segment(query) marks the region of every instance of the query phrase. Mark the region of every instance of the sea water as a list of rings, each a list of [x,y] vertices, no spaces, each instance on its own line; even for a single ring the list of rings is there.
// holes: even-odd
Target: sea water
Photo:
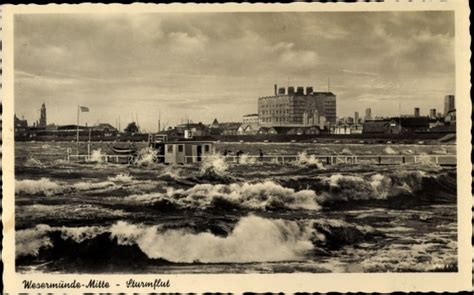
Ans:
[[[264,162],[249,156],[239,163],[234,163],[217,154],[200,163],[185,165],[164,165],[153,162],[153,152],[140,145],[142,156],[137,162],[125,165],[105,163],[100,160],[76,163],[66,161],[67,148],[75,152],[75,143],[18,142],[15,147],[16,157],[15,165],[16,267],[21,272],[98,273],[258,273],[321,272],[400,272],[457,271],[456,169],[427,163],[380,166],[369,163],[327,165],[318,161],[313,155],[455,154],[455,145],[351,145],[329,144],[218,143],[217,152],[228,150],[258,155],[260,149],[267,155],[297,155],[296,161],[284,163]],[[91,150],[106,154],[111,152],[104,143],[93,143]],[[87,147],[80,145],[81,154]]]

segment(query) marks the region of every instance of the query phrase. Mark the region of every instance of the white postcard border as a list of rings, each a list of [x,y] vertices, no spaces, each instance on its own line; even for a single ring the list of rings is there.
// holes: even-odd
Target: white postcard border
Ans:
[[[451,292],[472,289],[471,205],[472,207],[471,182],[472,164],[470,160],[471,146],[471,137],[470,62],[469,7],[467,1],[460,0],[438,1],[418,1],[410,2],[406,1],[387,1],[383,3],[324,3],[262,4],[218,4],[214,5],[192,4],[169,4],[157,5],[153,4],[113,5],[91,4],[69,5],[3,5],[3,130],[2,135],[3,201],[3,248],[2,257],[4,265],[3,279],[5,292],[11,293],[24,292],[65,292],[69,293],[88,292],[241,292],[249,291],[260,292],[332,291],[347,292],[433,291],[438,292],[446,291]],[[13,15],[25,13],[112,13],[165,12],[198,12],[243,11],[380,11],[455,10],[455,32],[457,123],[458,199],[458,273],[347,273],[313,274],[304,273],[290,274],[217,274],[149,275],[133,274],[113,275],[67,274],[23,274],[15,273],[14,212],[14,166],[13,117],[14,109],[13,68]],[[78,280],[86,284],[90,279],[105,280],[111,284],[109,289],[58,289],[24,290],[21,282],[30,279],[38,282]],[[130,278],[147,281],[157,279],[170,280],[171,288],[147,289],[125,289],[125,282]]]

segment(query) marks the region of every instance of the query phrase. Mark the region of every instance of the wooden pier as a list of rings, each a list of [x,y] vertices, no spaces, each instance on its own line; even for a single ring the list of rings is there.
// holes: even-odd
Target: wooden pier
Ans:
[[[443,166],[454,166],[457,164],[456,155],[306,155],[303,160],[311,161],[315,159],[326,165],[347,164],[353,164],[357,165],[364,164],[389,165],[412,164],[435,164]],[[245,161],[275,163],[288,163],[300,161],[300,155],[266,155],[262,156],[254,155],[244,155]],[[242,162],[242,157],[232,155],[224,157],[226,161],[237,163]]]
[[[105,155],[95,156],[84,154],[86,155],[74,155],[68,154],[67,157],[67,161],[78,162],[103,162],[108,163],[125,164],[129,164],[133,163],[135,157],[132,155]]]
[[[457,163],[456,155],[307,155],[301,160],[312,161],[316,160],[325,165],[349,164],[358,165],[365,164],[386,165],[417,164],[436,164],[442,166],[455,166]],[[262,156],[254,155],[248,155],[240,156],[232,155],[222,156],[226,162],[237,163],[249,162],[276,163],[281,164],[292,163],[300,161],[300,155],[266,155]],[[103,155],[97,156],[87,155],[76,155],[68,153],[66,160],[76,162],[99,162],[121,164],[131,164],[135,162],[136,157],[132,155]],[[216,157],[211,155],[203,155],[199,156],[186,156],[186,163],[196,162],[200,162],[206,159]],[[163,158],[160,162],[164,162],[164,156],[158,156],[155,158]]]

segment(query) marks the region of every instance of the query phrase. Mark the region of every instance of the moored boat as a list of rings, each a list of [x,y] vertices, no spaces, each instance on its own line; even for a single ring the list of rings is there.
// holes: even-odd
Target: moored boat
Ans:
[[[122,155],[133,155],[137,153],[137,149],[133,143],[126,146],[122,146],[114,144],[109,145],[109,147],[115,154]]]

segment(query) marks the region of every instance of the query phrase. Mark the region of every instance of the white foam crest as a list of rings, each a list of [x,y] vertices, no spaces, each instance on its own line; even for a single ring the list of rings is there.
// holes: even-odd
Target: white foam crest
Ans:
[[[319,205],[315,202],[316,192],[309,190],[304,190],[297,192],[292,189],[284,187],[271,181],[264,181],[266,182],[251,184],[247,183],[239,184],[235,183],[228,185],[221,185],[203,184],[197,185],[182,193],[187,197],[183,201],[188,202],[194,206],[203,207],[207,207],[214,201],[220,199],[247,209],[262,210],[269,208],[303,209],[312,210],[316,210],[320,209]]]
[[[402,150],[402,153],[406,155],[409,155],[414,154],[414,151],[410,149],[406,149]]]
[[[181,179],[181,177],[179,173],[179,170],[176,169],[176,166],[172,165],[170,166],[166,166],[163,172],[160,176],[168,176],[171,178],[176,180]]]
[[[111,227],[111,237],[116,237],[120,244],[129,245],[135,243],[149,258],[161,258],[174,262],[192,263],[197,261],[205,263],[214,263],[235,262],[239,263],[301,260],[305,258],[305,254],[314,247],[310,240],[314,232],[310,225],[302,226],[293,221],[264,219],[256,216],[249,216],[241,219],[235,226],[234,230],[226,237],[219,237],[207,232],[199,233],[193,233],[184,229],[163,231],[156,226],[142,226],[132,225],[121,221]]]
[[[73,165],[71,164],[75,162],[71,162],[64,159],[57,159],[53,161],[53,165],[57,166],[64,165]]]
[[[385,154],[392,155],[399,154],[399,152],[392,148],[393,147],[388,146],[386,148],[385,146],[384,152]]]
[[[322,180],[323,181],[330,185],[330,191],[323,194],[317,198],[322,200],[336,198],[334,199],[355,200],[380,199],[384,199],[402,194],[410,194],[421,188],[422,182],[422,178],[425,174],[419,171],[398,171],[397,173],[390,175],[375,174],[368,177],[349,175],[335,174]]]
[[[41,248],[45,248],[53,246],[48,236],[49,231],[52,229],[49,225],[40,224],[32,228],[15,231],[15,251],[16,257],[30,255],[37,256]]]
[[[334,228],[348,228],[352,227],[358,230],[363,233],[372,233],[376,231],[373,227],[366,225],[362,225],[352,224],[342,220],[334,219],[316,219],[312,221],[313,225],[315,223],[326,230],[327,232],[331,232],[333,227]]]
[[[248,165],[252,165],[256,163],[256,158],[255,156],[251,156],[247,154],[242,154],[239,159],[239,164]]]
[[[29,194],[37,194],[41,193],[47,196],[56,195],[54,194],[62,193],[66,188],[60,183],[54,182],[47,178],[42,178],[38,180],[32,180],[28,179],[22,180],[16,180],[15,185],[15,193],[18,194],[22,193]]]
[[[389,193],[388,189],[392,186],[391,179],[380,174],[376,174],[371,176],[370,183],[373,189],[373,195],[379,197],[377,198],[383,199],[387,198],[387,197]]]
[[[106,154],[102,152],[102,151],[100,148],[96,150],[93,150],[89,159],[90,162],[101,163],[103,163],[105,158]]]
[[[455,242],[447,245],[428,243],[419,240],[417,244],[411,245],[409,249],[406,249],[406,245],[402,245],[394,243],[388,245],[379,251],[369,251],[369,253],[364,253],[366,258],[360,263],[364,271],[369,272],[407,272],[419,271],[423,272],[430,271],[442,271],[446,268],[457,267],[457,246]],[[399,257],[394,261],[393,257]]]
[[[433,150],[434,155],[435,154],[439,154],[442,155],[448,154],[448,150],[445,147],[441,147],[438,149]]]
[[[319,159],[317,159],[315,155],[311,155],[309,157],[306,152],[302,152],[298,154],[297,162],[297,165],[304,166],[315,166],[319,169],[325,170],[325,168],[322,163]]]
[[[71,191],[85,191],[89,190],[102,189],[114,186],[114,182],[108,181],[95,183],[89,182],[78,182],[71,185],[62,182],[58,182],[52,181],[47,178],[42,178],[38,180],[32,180],[28,179],[24,180],[16,180],[15,187],[15,193],[18,194],[22,193],[30,195],[41,194],[47,196],[51,196],[60,194]]]
[[[78,204],[57,204],[51,205],[35,204],[33,205],[26,205],[15,208],[16,217],[27,218],[34,218],[69,219],[80,219],[93,217],[97,218],[114,216],[118,217],[122,217],[128,214],[122,210],[117,210],[109,209],[94,205],[88,204],[76,205]]]
[[[28,157],[26,161],[25,162],[24,166],[28,167],[43,168],[45,167],[44,163],[43,163],[39,160],[33,157]]]
[[[102,182],[95,183],[89,182],[79,182],[72,185],[71,188],[78,191],[83,191],[99,189],[108,188],[106,187],[114,186],[114,183],[110,181],[106,181]]]
[[[341,152],[340,154],[345,155],[352,155],[352,151],[348,148],[344,148]]]
[[[70,238],[71,239],[78,243],[85,241],[83,240],[91,239],[102,233],[106,232],[108,230],[104,227],[94,226],[85,226],[81,227],[67,227],[55,228],[61,231],[61,237],[64,239]]]
[[[276,208],[284,208],[294,210],[300,209],[313,210],[319,210],[320,208],[316,201],[316,193],[311,190],[303,190],[296,192],[292,189],[284,187],[271,181],[267,181],[262,183],[250,184],[247,183],[241,184],[236,183],[228,185],[198,184],[188,190],[168,188],[166,193],[156,193],[137,195],[132,195],[122,199],[126,202],[141,203],[152,203],[166,200],[180,207],[195,208],[204,209],[210,207],[217,202],[222,201],[244,209],[261,210]]]
[[[99,234],[106,232],[109,230],[105,227],[92,226],[76,227],[51,227],[45,224],[39,224],[32,228],[25,229],[16,231],[15,236],[16,257],[30,255],[37,256],[41,248],[47,248],[53,246],[49,236],[50,232],[58,231],[61,232],[61,237],[64,239],[70,238],[79,243],[87,239],[93,238]]]
[[[130,203],[146,204],[150,204],[157,201],[167,199],[171,201],[172,202],[177,204],[177,200],[174,200],[169,198],[165,195],[161,193],[147,193],[143,194],[136,194],[130,195],[124,198],[111,197],[111,199],[115,200],[119,202],[122,201],[126,203],[132,202]]]
[[[158,158],[158,151],[150,147],[146,147],[144,148],[139,150],[136,158],[134,162],[135,165],[142,166],[150,166],[156,163],[156,162]]]
[[[437,168],[441,166],[437,164],[436,163],[435,158],[426,154],[421,154],[421,155],[417,157],[417,164],[420,164],[435,168]]]
[[[204,157],[201,166],[201,173],[204,174],[211,172],[213,172],[217,174],[222,176],[225,175],[229,167],[225,160],[225,158],[222,154],[215,153],[210,156],[206,157]]]
[[[110,181],[117,182],[131,182],[133,178],[129,173],[119,173],[119,174],[113,177],[108,177],[109,182]]]

